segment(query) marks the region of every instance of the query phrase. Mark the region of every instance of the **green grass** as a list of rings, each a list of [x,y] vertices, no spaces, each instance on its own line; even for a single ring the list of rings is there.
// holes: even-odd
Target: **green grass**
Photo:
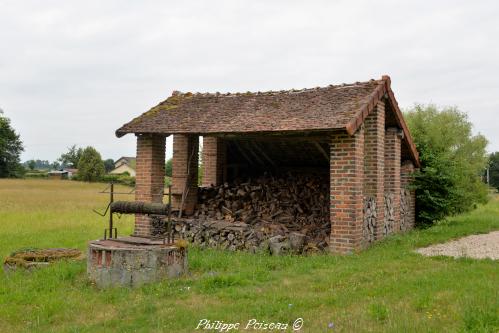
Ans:
[[[395,235],[359,254],[344,256],[321,255],[308,257],[276,257],[191,248],[189,253],[190,275],[184,278],[166,281],[136,289],[120,288],[99,291],[85,280],[86,262],[60,263],[35,272],[0,275],[0,332],[194,332],[200,319],[240,322],[243,328],[252,317],[262,321],[291,323],[300,316],[304,321],[303,332],[499,332],[499,268],[497,260],[454,259],[442,257],[427,258],[414,253],[415,248],[470,234],[499,230],[499,201],[497,197],[487,204],[470,213],[455,217],[428,230],[416,230],[403,235]],[[0,180],[0,254],[4,256],[21,247],[75,247],[85,250],[87,241],[101,237],[106,220],[91,212],[92,208],[104,209],[107,195],[97,193],[104,185],[64,181],[38,180]],[[120,234],[129,234],[132,229],[132,216],[126,216],[117,222]]]

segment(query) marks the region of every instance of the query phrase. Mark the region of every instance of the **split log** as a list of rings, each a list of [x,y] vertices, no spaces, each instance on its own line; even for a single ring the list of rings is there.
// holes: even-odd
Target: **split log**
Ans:
[[[375,236],[376,220],[377,216],[376,207],[376,201],[374,197],[366,197],[364,200],[364,210],[363,208],[364,216],[364,221],[363,230],[364,240],[366,243],[370,243],[374,242]]]
[[[386,235],[391,234],[394,230],[395,219],[394,218],[394,197],[393,193],[385,193],[384,198],[384,214],[385,212],[384,219],[384,223],[383,234]]]

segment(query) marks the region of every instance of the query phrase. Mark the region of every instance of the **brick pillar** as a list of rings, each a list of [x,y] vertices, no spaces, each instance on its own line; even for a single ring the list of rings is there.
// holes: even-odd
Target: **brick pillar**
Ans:
[[[148,134],[137,135],[136,170],[136,183],[135,200],[140,201],[161,203],[163,199],[165,168],[165,136]],[[147,237],[151,237],[151,220],[145,215],[136,214],[135,223],[134,236]]]
[[[400,173],[401,189],[406,191],[407,194],[408,192],[409,198],[406,205],[407,205],[405,215],[406,213],[406,230],[413,228],[415,224],[415,205],[416,199],[415,194],[415,190],[408,188],[411,183],[413,179],[413,174],[415,170],[414,164],[409,160],[407,160],[402,163]]]
[[[222,138],[204,136],[203,139],[203,177],[202,186],[220,185],[223,181],[224,169],[226,162],[226,150],[225,143]]]
[[[401,140],[403,136],[403,132],[395,127],[386,128],[385,139],[385,179],[384,184],[385,190],[385,194],[393,196],[393,230],[388,232],[396,232],[400,230],[400,177],[401,155]]]
[[[374,239],[379,239],[383,237],[384,213],[384,181],[385,127],[385,106],[383,102],[379,101],[376,107],[366,119],[364,123],[365,127],[365,140],[364,145],[365,157],[364,161],[365,165],[364,197],[374,197],[376,204],[376,224],[374,228]]]
[[[198,164],[199,142],[199,137],[195,135],[174,134],[173,139],[172,192],[172,205],[173,209],[180,209],[184,191],[185,193],[183,211],[188,215],[192,214],[197,202],[198,182]]]
[[[362,243],[363,211],[364,155],[364,130],[362,126],[352,137],[345,132],[341,132],[333,133],[331,138],[330,165],[330,211],[331,227],[330,250],[335,253],[350,253],[360,248]]]

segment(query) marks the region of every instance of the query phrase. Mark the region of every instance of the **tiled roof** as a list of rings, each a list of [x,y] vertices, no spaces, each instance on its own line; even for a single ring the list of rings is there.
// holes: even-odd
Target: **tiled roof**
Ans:
[[[131,168],[135,169],[136,165],[136,158],[134,157],[128,157],[124,156],[115,161],[115,168],[124,164],[126,164],[130,166]],[[118,162],[122,161],[121,163]],[[119,163],[119,165],[117,164]]]
[[[189,133],[204,134],[227,133],[284,132],[301,131],[320,131],[338,129],[345,129],[348,133],[353,134],[382,97],[386,94],[392,99],[391,103],[397,115],[397,121],[406,134],[406,139],[416,160],[418,155],[416,151],[390,88],[390,78],[386,75],[380,80],[375,80],[307,89],[246,93],[185,93],[175,92],[166,100],[124,125],[115,132],[118,138],[128,133],[159,133],[164,134]]]

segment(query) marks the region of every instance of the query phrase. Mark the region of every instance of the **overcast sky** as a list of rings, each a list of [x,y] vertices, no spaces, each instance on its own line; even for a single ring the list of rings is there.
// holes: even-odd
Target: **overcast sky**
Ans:
[[[467,113],[475,128],[490,140],[489,151],[499,150],[499,1],[259,1],[48,1],[0,1],[0,106],[20,134],[25,146],[22,161],[32,158],[54,160],[72,144],[95,146],[106,159],[135,155],[135,138],[132,134],[119,139],[113,134],[117,128],[169,96],[173,90],[211,92],[259,91],[322,86],[366,80],[388,74],[392,79],[392,87],[401,107],[410,107],[415,103],[434,103],[438,105],[455,105]],[[171,156],[171,141],[166,154]]]

